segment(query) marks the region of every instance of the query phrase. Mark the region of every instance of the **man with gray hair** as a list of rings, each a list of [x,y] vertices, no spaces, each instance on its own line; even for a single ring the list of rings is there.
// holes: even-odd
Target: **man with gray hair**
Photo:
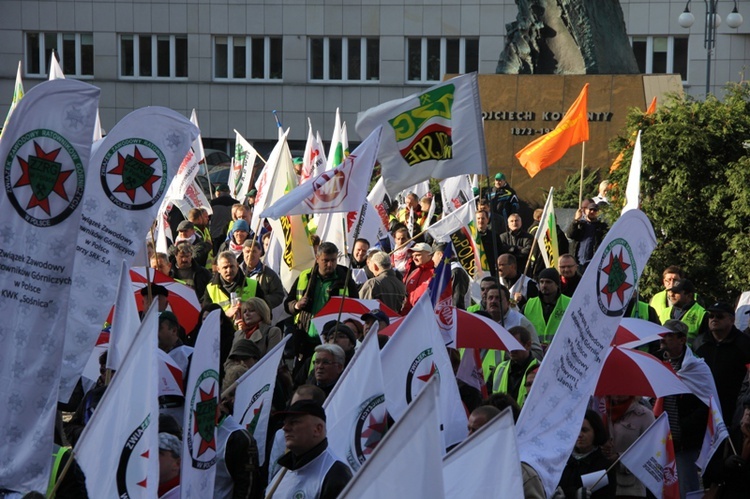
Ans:
[[[344,369],[346,361],[345,351],[339,345],[333,344],[322,344],[315,347],[314,368],[313,376],[315,385],[322,389],[327,395],[331,392],[342,373]]]
[[[378,299],[391,309],[396,311],[400,310],[406,297],[406,288],[403,282],[396,276],[395,272],[392,268],[391,260],[387,253],[382,251],[378,251],[368,255],[367,262],[368,267],[375,277],[367,280],[362,286],[359,292],[359,297],[363,299]]]

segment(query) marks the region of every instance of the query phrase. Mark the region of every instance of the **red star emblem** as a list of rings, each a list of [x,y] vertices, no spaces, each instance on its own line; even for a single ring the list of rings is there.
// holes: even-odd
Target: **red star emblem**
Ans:
[[[622,249],[617,257],[612,251],[609,256],[609,263],[602,269],[604,273],[608,275],[608,279],[601,291],[606,295],[608,304],[611,304],[612,296],[616,293],[621,303],[624,303],[624,293],[630,288],[634,286],[627,282],[627,277],[625,270],[631,266],[622,259]]]
[[[141,481],[135,484],[139,486],[145,488],[147,487],[147,478],[145,478]],[[145,452],[141,454],[141,457],[148,459],[149,457],[149,452],[147,449]]]
[[[144,158],[137,146],[134,147],[134,156],[128,155],[124,157],[118,152],[118,165],[107,173],[109,174],[120,175],[122,179],[121,183],[114,190],[114,192],[123,192],[130,198],[131,202],[135,202],[136,190],[139,187],[143,187],[151,197],[153,194],[153,184],[161,178],[153,174],[153,169],[144,175],[145,168],[149,168],[158,158]],[[135,170],[139,172],[130,174]]]
[[[212,433],[210,440],[202,438],[199,431],[198,424],[198,418],[194,418],[194,423],[193,434],[201,437],[197,456],[200,456],[210,449],[216,450],[216,442],[215,437]],[[215,398],[215,385],[212,385],[210,392],[206,392],[201,389],[199,389],[200,402],[204,402],[209,401]],[[218,405],[217,407],[217,416],[218,414]]]
[[[13,187],[19,187],[28,185],[32,187],[32,192],[26,210],[38,206],[50,216],[50,210],[48,194],[53,191],[65,201],[69,200],[63,184],[72,174],[73,170],[61,171],[53,171],[63,166],[55,161],[61,148],[46,152],[34,141],[35,156],[30,156],[25,160],[18,157],[22,172],[21,176]],[[37,164],[36,171],[29,164]],[[49,182],[53,182],[53,186],[49,186]]]
[[[429,381],[429,380],[437,370],[435,363],[433,362],[431,365],[429,373],[425,374],[421,376],[417,376],[417,378],[425,383]]]
[[[371,454],[383,437],[387,430],[387,421],[388,415],[386,412],[380,421],[371,413],[369,417],[369,423],[367,429],[362,432],[361,436],[367,439],[364,445],[363,453],[367,455]]]

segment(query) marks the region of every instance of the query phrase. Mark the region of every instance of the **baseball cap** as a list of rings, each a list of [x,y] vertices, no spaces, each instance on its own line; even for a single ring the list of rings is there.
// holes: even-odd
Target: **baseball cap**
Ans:
[[[679,279],[674,282],[672,287],[668,290],[677,293],[686,293],[691,294],[695,292],[695,289],[693,283],[687,279]]]
[[[288,409],[274,413],[274,416],[306,415],[311,415],[319,418],[326,422],[326,414],[321,404],[312,400],[299,400],[291,405]]]
[[[374,309],[362,315],[361,318],[363,320],[373,319],[376,321],[385,321],[386,324],[390,324],[390,320],[388,316],[382,311],[378,309]]]
[[[192,229],[194,229],[194,224],[188,220],[184,220],[178,224],[177,231],[179,232],[186,231]]]
[[[218,192],[229,192],[230,190],[228,185],[223,183],[217,185],[215,191]]]
[[[418,243],[407,250],[410,252],[426,252],[433,253],[432,247],[428,244],[426,243]]]
[[[171,452],[177,456],[181,456],[182,448],[182,444],[179,438],[170,433],[162,432],[159,435],[159,450],[166,450]]]
[[[251,189],[246,195],[246,197],[253,197],[257,195],[257,190],[255,189]]]
[[[503,173],[497,173],[494,178],[496,180],[505,180],[506,177],[505,176]]]
[[[725,302],[717,302],[705,309],[709,312],[715,312],[724,313],[733,316],[735,315],[735,311],[733,307],[729,304]]]
[[[669,319],[663,324],[665,328],[669,329],[673,333],[682,336],[687,336],[689,330],[687,324],[679,320],[673,319]]]
[[[243,338],[235,341],[228,356],[229,359],[236,359],[253,358],[257,360],[261,359],[262,354],[258,346],[251,340]]]

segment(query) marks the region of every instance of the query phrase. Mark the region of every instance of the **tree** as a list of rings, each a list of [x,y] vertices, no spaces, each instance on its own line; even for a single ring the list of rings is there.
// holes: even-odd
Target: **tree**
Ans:
[[[733,302],[742,290],[750,289],[750,214],[750,161],[742,143],[750,138],[750,87],[747,83],[729,84],[723,102],[710,95],[704,102],[689,97],[671,96],[668,102],[660,105],[655,114],[647,116],[634,108],[628,116],[625,134],[612,141],[614,151],[626,151],[621,166],[610,175],[612,204],[609,215],[615,218],[622,206],[635,134],[640,128],[642,150],[641,207],[653,224],[658,243],[641,278],[640,289],[647,298],[661,289],[661,273],[668,265],[680,265],[707,303],[719,300]]]

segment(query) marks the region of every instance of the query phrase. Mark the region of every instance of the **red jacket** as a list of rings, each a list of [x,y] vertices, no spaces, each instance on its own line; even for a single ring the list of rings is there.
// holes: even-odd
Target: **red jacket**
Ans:
[[[434,273],[434,264],[431,259],[426,263],[417,267],[410,267],[410,271],[404,281],[406,286],[407,297],[407,301],[401,311],[403,315],[407,314],[427,289],[430,281]]]

